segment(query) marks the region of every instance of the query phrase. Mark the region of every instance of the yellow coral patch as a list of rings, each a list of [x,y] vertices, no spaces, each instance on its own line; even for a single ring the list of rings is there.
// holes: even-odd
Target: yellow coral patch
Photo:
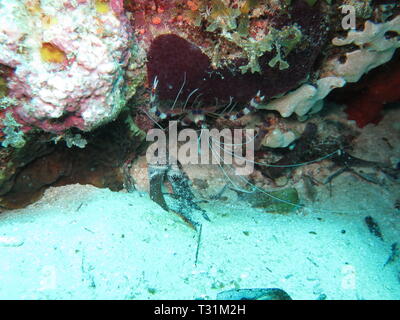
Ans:
[[[50,63],[61,63],[65,62],[67,58],[64,52],[57,47],[53,45],[50,43],[43,43],[41,48],[40,50],[41,56],[43,61]]]
[[[25,2],[25,6],[28,12],[32,15],[40,14],[42,12],[40,0],[28,0]]]
[[[101,14],[105,14],[109,12],[110,10],[109,3],[108,5],[108,0],[96,0],[95,3],[95,7],[97,12]]]
[[[1,77],[0,78],[0,98],[1,98],[5,97],[8,93],[7,83],[5,79]]]
[[[58,19],[56,17],[46,16],[48,15],[43,15],[41,19],[42,21],[43,26],[46,28],[48,28],[52,26],[53,25],[58,23]]]
[[[258,5],[259,1],[260,0],[246,0],[246,1],[240,9],[242,14],[249,14],[250,10],[254,8],[254,7]]]

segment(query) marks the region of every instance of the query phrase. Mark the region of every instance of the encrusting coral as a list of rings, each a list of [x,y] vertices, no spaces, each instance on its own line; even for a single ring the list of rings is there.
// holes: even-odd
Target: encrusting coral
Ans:
[[[385,73],[379,73],[370,77],[361,83],[363,87],[361,92],[353,94],[348,101],[348,108],[345,110],[350,120],[355,120],[359,128],[362,128],[370,123],[378,123],[382,118],[382,114],[381,112],[385,105],[393,102],[400,101],[400,91],[397,89],[400,88],[400,62],[389,65]]]
[[[130,57],[132,36],[131,28],[126,18],[111,10],[114,6],[104,1],[93,2],[88,0],[70,1],[45,0],[39,1],[26,0],[22,1],[6,0],[1,2],[0,11],[0,64],[13,69],[12,73],[7,79],[8,95],[18,101],[11,111],[16,120],[28,128],[39,128],[47,132],[60,133],[73,127],[88,131],[116,118],[125,104],[124,87],[125,82],[124,73]],[[104,10],[107,6],[110,10]]]

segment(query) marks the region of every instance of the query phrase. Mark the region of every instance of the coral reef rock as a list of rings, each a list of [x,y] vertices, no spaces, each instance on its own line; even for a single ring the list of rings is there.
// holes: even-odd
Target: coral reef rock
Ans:
[[[322,109],[323,105],[323,100],[333,89],[342,87],[348,82],[358,82],[362,76],[371,70],[391,60],[395,53],[396,49],[400,47],[400,38],[398,35],[400,31],[400,15],[391,20],[383,23],[374,23],[366,20],[363,31],[349,30],[347,37],[342,39],[337,37],[331,40],[333,46],[348,48],[351,44],[360,48],[327,58],[322,65],[319,79],[311,84],[305,84],[293,91],[288,93],[282,97],[273,100],[268,104],[261,107],[271,110],[277,110],[283,117],[287,117],[295,113],[301,117],[309,112],[316,112]]]
[[[70,128],[75,127],[87,131],[116,118],[125,103],[124,90],[124,69],[128,64],[131,53],[131,27],[117,2],[79,0],[75,1],[59,0],[1,0],[0,5],[0,65],[14,69],[7,81],[9,97],[15,99],[11,113],[16,120],[24,125],[24,132],[32,128],[39,128],[48,132],[61,133]]]

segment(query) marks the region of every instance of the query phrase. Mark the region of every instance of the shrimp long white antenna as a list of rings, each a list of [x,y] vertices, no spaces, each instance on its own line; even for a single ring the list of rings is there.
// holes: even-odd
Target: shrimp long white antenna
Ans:
[[[191,92],[188,96],[182,109],[184,111],[186,108],[189,100],[192,95],[200,89],[198,88],[197,88]]]
[[[271,194],[251,183],[250,181],[243,177],[239,175],[238,177],[245,182],[245,183],[253,188],[253,192],[255,190],[262,192],[268,196],[269,197],[279,202],[291,205],[295,207],[300,208],[304,207],[304,205],[295,204],[291,202],[277,197]],[[249,193],[249,191],[248,190],[244,190],[239,186],[235,184],[231,178],[224,169],[221,164],[222,159],[220,155],[214,150],[209,141],[209,147],[212,153],[216,156],[218,160],[218,164],[224,174],[227,178],[230,183],[238,190],[242,192]],[[233,171],[233,168],[229,165],[226,166]]]
[[[292,205],[292,206],[300,208],[305,208],[305,205],[301,205],[293,203],[290,203],[292,202],[281,199],[280,199],[272,195],[263,189],[258,187],[242,176],[239,176],[240,179],[247,183],[251,186],[256,190],[280,202],[281,202]],[[323,209],[313,208],[313,212],[326,213],[347,214],[349,214],[357,212],[376,212],[376,209],[364,209],[356,211],[354,210],[333,210]]]
[[[232,107],[229,109],[228,114],[232,112],[237,105],[239,103],[237,102],[235,103],[234,103]]]
[[[153,81],[153,88],[156,89],[157,89],[157,88],[159,81],[157,76],[156,75]]]
[[[161,130],[165,131],[166,128],[164,128],[152,117],[151,116],[146,110],[142,109],[140,110],[143,111],[149,119],[155,123]]]
[[[246,193],[250,192],[247,190],[242,189],[240,186],[236,185],[236,184],[226,172],[222,166],[220,162],[222,160],[221,156],[218,155],[212,147],[210,142],[209,140],[208,144],[211,151],[218,159],[218,165],[225,176],[232,185],[239,191]]]
[[[233,101],[233,97],[231,95],[229,98],[229,102],[225,108],[218,114],[221,115],[222,115],[231,105]]]
[[[156,100],[156,92],[159,81],[156,75],[155,78],[154,78],[151,90],[150,97],[150,104],[153,105]]]
[[[317,162],[319,162],[331,157],[341,151],[338,149],[322,157],[312,160],[306,162],[293,164],[285,165],[274,165],[266,163],[253,161],[247,159],[247,158],[240,156],[228,151],[221,147],[221,143],[228,146],[241,146],[245,144],[247,144],[252,141],[251,140],[243,143],[235,144],[223,143],[217,142],[214,138],[210,137],[213,141],[216,145],[217,144],[220,149],[230,155],[239,159],[244,160],[253,164],[255,164],[268,167],[287,168],[304,166],[310,164]],[[255,138],[254,136],[253,141]]]
[[[194,100],[192,104],[192,106],[196,105],[194,104],[197,103],[198,98],[204,94],[202,93],[201,93],[197,95]]]
[[[186,72],[184,72],[184,80],[182,85],[179,91],[171,108],[171,110],[173,110],[177,102],[178,98],[179,98],[186,83]]]
[[[241,180],[252,188],[251,192],[258,191],[279,202],[287,204],[297,208],[305,208],[305,205],[296,204],[286,200],[277,197],[271,194],[265,190],[251,183],[249,180],[242,176],[238,176]],[[364,209],[356,211],[354,210],[336,210],[322,209],[315,208],[311,209],[315,212],[324,213],[349,214],[359,212],[376,212],[376,209]],[[234,182],[219,162],[218,164],[224,175],[237,191],[243,192],[245,193],[249,193],[249,191],[244,189],[239,186]],[[221,162],[222,158],[215,151],[209,142],[209,148],[211,149],[212,153],[216,155]],[[232,171],[235,170],[229,165],[225,165]]]

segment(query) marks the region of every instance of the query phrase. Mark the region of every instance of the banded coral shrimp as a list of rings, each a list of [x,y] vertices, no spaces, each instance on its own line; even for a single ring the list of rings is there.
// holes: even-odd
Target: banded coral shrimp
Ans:
[[[183,82],[172,105],[169,110],[165,112],[161,110],[157,96],[157,89],[159,82],[157,77],[154,78],[151,90],[150,99],[150,113],[160,120],[170,119],[176,116],[185,116],[181,119],[183,126],[188,126],[193,123],[197,126],[204,126],[205,122],[206,116],[211,116],[223,118],[227,120],[233,121],[237,120],[250,113],[255,111],[259,105],[264,99],[260,91],[251,99],[250,103],[237,113],[232,113],[232,110],[236,107],[236,103],[233,103],[233,99],[231,98],[229,103],[222,108],[215,106],[207,107],[201,106],[201,101],[197,102],[201,94],[197,95],[192,103],[192,108],[189,110],[187,109],[190,98],[200,89],[195,89],[188,95],[182,108],[175,108],[179,98],[186,83],[186,74],[184,74]],[[147,114],[150,118],[154,119],[151,115]],[[223,109],[218,113],[217,114],[218,109]]]
[[[306,157],[289,157],[284,161],[269,162],[264,159],[246,159],[242,154],[231,151],[236,147],[242,147],[261,138],[268,130],[263,123],[256,130],[257,134],[245,142],[234,143],[218,140],[212,137],[208,138],[203,133],[219,121],[226,125],[229,129],[242,125],[238,121],[246,115],[251,115],[257,112],[264,98],[259,91],[242,110],[233,112],[236,106],[232,98],[227,105],[204,107],[199,99],[200,94],[197,89],[191,92],[185,100],[178,102],[178,100],[186,81],[185,76],[182,85],[174,100],[170,102],[171,107],[162,106],[157,96],[158,78],[154,79],[150,95],[150,108],[144,111],[151,120],[163,131],[168,131],[167,127],[163,126],[167,120],[177,119],[179,126],[195,128],[199,135],[198,141],[199,145],[205,140],[209,150],[214,157],[219,160],[218,165],[229,188],[238,192],[250,194],[258,193],[270,198],[274,202],[284,204],[295,210],[304,210],[306,206],[298,202],[294,202],[282,196],[276,192],[280,188],[272,188],[268,190],[258,185],[249,177],[234,175],[235,166],[224,162],[219,153],[231,155],[235,160],[250,162],[258,168],[280,169],[278,170],[299,168],[329,160],[337,166],[341,167],[340,171],[333,174],[320,184],[327,184],[338,175],[346,170],[357,175],[351,168],[358,162],[367,166],[373,166],[385,169],[377,163],[365,161],[351,156],[348,152],[347,147],[341,143],[337,143],[312,145],[317,150],[313,153],[306,149],[311,147],[307,143],[301,144],[301,138],[295,147],[297,153],[306,154]],[[169,209],[165,201],[161,186],[166,176],[171,185],[173,194],[182,203],[177,212],[195,229],[200,225],[199,219],[194,216],[192,211],[202,211],[202,217],[208,220],[208,216],[197,203],[204,201],[209,201],[213,199],[197,199],[191,189],[189,179],[178,162],[175,166],[168,163],[160,166],[149,166],[150,194],[151,198],[165,209]],[[329,212],[346,213],[346,210],[341,210],[325,208],[313,208],[313,212]],[[188,101],[192,96],[193,100],[189,105]]]

